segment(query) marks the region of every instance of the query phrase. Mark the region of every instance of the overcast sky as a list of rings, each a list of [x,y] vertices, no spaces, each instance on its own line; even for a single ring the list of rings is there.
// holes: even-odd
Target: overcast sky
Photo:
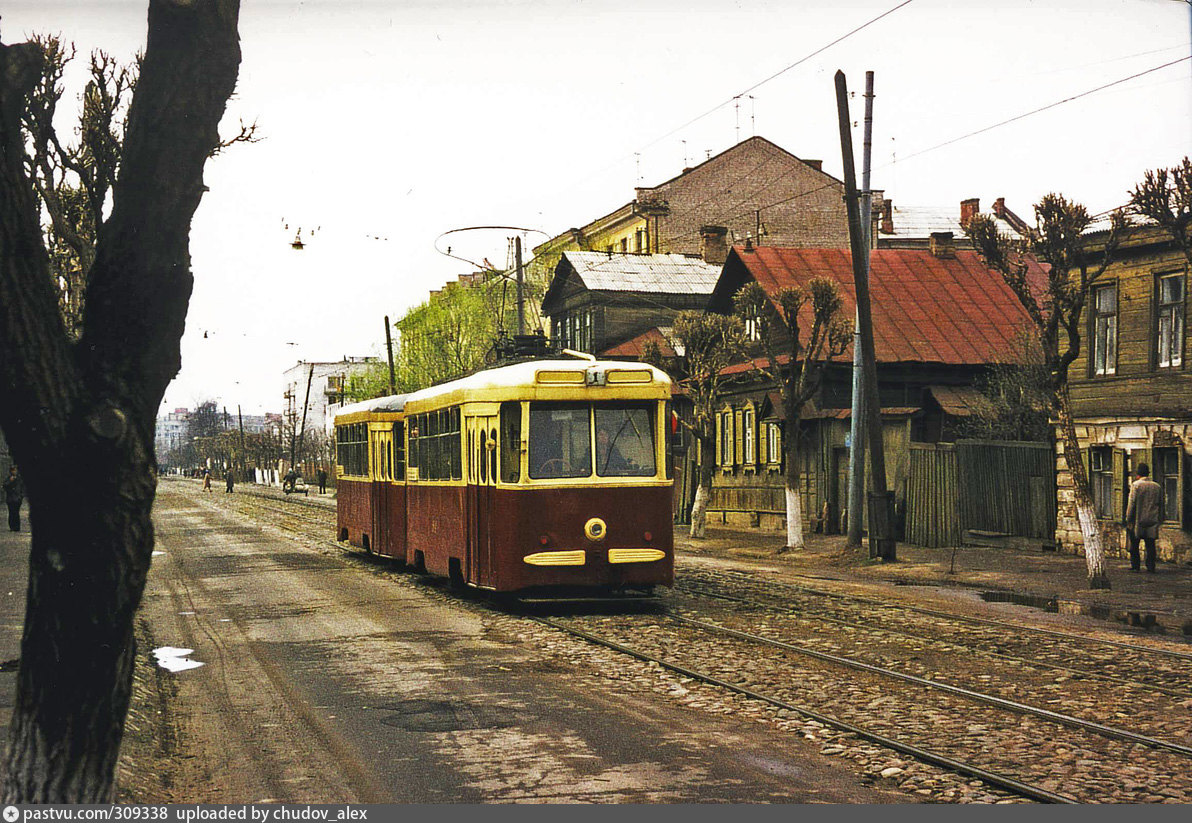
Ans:
[[[1043,194],[1056,190],[1098,212],[1123,204],[1146,169],[1175,165],[1192,148],[1192,9],[1185,0],[1011,0],[977,5],[949,0],[815,0],[307,0],[241,0],[242,69],[223,132],[233,134],[240,120],[256,121],[263,142],[232,148],[207,165],[208,191],[194,221],[191,243],[196,284],[182,345],[183,370],[167,391],[164,408],[191,407],[209,398],[250,414],[282,409],[282,371],[298,362],[382,353],[384,314],[395,319],[470,266],[440,252],[505,265],[508,231],[442,234],[477,224],[525,227],[527,246],[608,213],[633,199],[635,185],[654,185],[756,133],[841,176],[833,73],[843,68],[854,92],[853,119],[861,120],[865,70],[876,72],[873,184],[899,205],[957,208],[962,199],[979,196],[985,208],[999,195],[1023,217]],[[144,45],[146,3],[139,0],[0,0],[0,33],[7,44],[34,32],[59,33],[85,53],[98,46],[125,60]],[[66,97],[76,99],[82,75],[76,72]],[[304,249],[289,246],[301,228]]]

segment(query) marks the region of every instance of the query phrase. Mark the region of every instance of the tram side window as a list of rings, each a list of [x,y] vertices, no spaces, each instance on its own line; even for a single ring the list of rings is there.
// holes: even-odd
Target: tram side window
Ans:
[[[656,472],[655,449],[654,404],[597,404],[594,409],[596,436],[596,475],[607,477],[632,476],[654,476]]]
[[[529,477],[537,479],[584,477],[591,475],[591,449],[590,406],[583,404],[532,402],[530,406],[529,445]]]
[[[461,479],[462,463],[460,447],[459,408],[455,407],[416,416],[410,430],[410,465],[419,467],[419,478],[423,480],[438,480]]]
[[[520,463],[521,445],[521,402],[506,402],[501,405],[500,411],[501,433],[501,460],[500,477],[503,482],[510,483],[519,482],[521,469]]]
[[[405,454],[404,423],[395,421],[393,431],[393,438],[392,442],[394,475],[396,479],[405,480]]]
[[[367,424],[358,423],[344,425],[337,427],[337,459],[346,476],[367,476],[368,472],[367,451]]]

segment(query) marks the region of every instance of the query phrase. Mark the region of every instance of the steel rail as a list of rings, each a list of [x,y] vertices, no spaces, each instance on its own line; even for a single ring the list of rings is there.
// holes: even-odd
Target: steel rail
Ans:
[[[817,722],[849,733],[920,760],[966,776],[977,778],[991,785],[1040,802],[1059,804],[1075,804],[1081,802],[1071,797],[1053,792],[995,772],[908,744],[852,724],[724,680],[713,675],[685,667],[614,641],[571,627],[548,618],[529,616],[531,620],[589,642],[645,662],[655,663],[677,674],[710,684],[773,706],[795,712]]]
[[[1095,679],[1119,685],[1147,689],[1180,698],[1192,698],[1192,691],[1169,688],[1158,684],[1124,678],[1087,669],[1075,668],[1055,663],[977,648],[978,653],[988,657]],[[935,637],[903,630],[884,627],[876,627],[835,617],[816,615],[815,620],[903,637],[973,649],[973,645],[957,640]],[[675,589],[697,596],[725,600],[768,609],[800,617],[799,611],[785,604],[770,604],[735,596],[701,590],[680,584]]]
[[[883,608],[900,608],[931,616],[980,625],[988,625],[1012,629],[1019,632],[1026,631],[1061,638],[1126,649],[1138,652],[1169,656],[1179,659],[1192,660],[1192,653],[1168,649],[1161,649],[1049,629],[1010,623],[989,618],[976,617],[923,607],[907,605],[899,605],[895,606],[883,601],[862,596],[822,590],[780,581],[766,581],[766,585],[776,586],[814,595],[854,601]],[[748,577],[747,573],[734,570],[722,570],[724,574],[740,577]]]
[[[671,614],[670,619],[751,642],[768,645],[839,665],[945,692],[1019,713],[1035,716],[1058,724],[1094,732],[1102,736],[1171,751],[1192,758],[1192,747],[1092,722],[1068,715],[936,681],[789,643],[720,626],[703,621]]]

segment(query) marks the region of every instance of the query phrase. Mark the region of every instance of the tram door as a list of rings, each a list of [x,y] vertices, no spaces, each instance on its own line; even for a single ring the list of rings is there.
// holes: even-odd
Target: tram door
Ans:
[[[386,431],[379,428],[369,431],[372,469],[370,487],[373,519],[371,549],[380,554],[390,555],[393,551],[390,534],[391,500],[388,481],[391,477],[390,457],[391,453],[392,431]]]
[[[497,472],[498,439],[498,416],[483,415],[468,418],[468,441],[469,457],[468,480],[469,537],[468,544],[468,567],[465,571],[467,580],[479,586],[495,586],[494,555],[491,528]]]

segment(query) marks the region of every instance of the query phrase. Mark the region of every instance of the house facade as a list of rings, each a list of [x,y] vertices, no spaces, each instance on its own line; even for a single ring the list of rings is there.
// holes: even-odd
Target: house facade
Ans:
[[[928,249],[877,249],[871,253],[871,298],[888,488],[894,491],[899,510],[906,511],[912,444],[948,441],[979,399],[974,385],[993,363],[1010,361],[1017,356],[1018,337],[1030,322],[1028,316],[999,273],[985,265],[973,251],[958,249],[942,237]],[[784,528],[784,439],[796,435],[803,508],[811,524],[835,531],[846,506],[850,438],[852,349],[830,364],[817,394],[803,410],[800,432],[784,432],[785,415],[777,389],[766,383],[749,363],[732,368],[738,376],[736,388],[725,397],[717,419],[717,473],[710,512],[719,513],[721,522],[743,526]],[[709,311],[730,312],[734,293],[751,280],[759,283],[773,300],[783,288],[804,287],[815,276],[835,280],[843,300],[842,315],[854,317],[855,295],[851,258],[846,250],[734,246],[709,304]]]
[[[1071,405],[1085,465],[1089,471],[1097,517],[1108,530],[1123,522],[1131,475],[1140,463],[1148,464],[1151,476],[1163,488],[1163,520],[1157,541],[1160,558],[1177,562],[1192,561],[1192,490],[1188,475],[1192,470],[1192,375],[1188,363],[1188,265],[1181,249],[1158,227],[1146,226],[1133,228],[1125,237],[1106,272],[1093,283],[1086,305],[1085,344],[1069,371]],[[1075,516],[1071,478],[1062,459],[1057,465],[1058,503],[1057,542],[1077,552],[1082,541]]]
[[[562,252],[542,305],[542,313],[550,325],[550,337],[559,347],[591,353],[602,353],[661,324],[668,324],[682,310],[704,310],[721,273],[722,265],[727,248],[722,254],[713,256],[712,261],[679,254],[636,254],[572,251]],[[709,229],[723,241],[723,228]]]
[[[329,431],[332,427],[335,408],[341,405],[349,376],[367,370],[379,362],[375,357],[348,356],[339,361],[323,362],[312,362],[300,361],[283,373],[283,418],[288,431],[319,432],[329,436]]]
[[[752,137],[656,186],[636,188],[634,199],[609,214],[556,236],[533,249],[535,258],[551,271],[564,251],[590,251],[631,254],[700,254],[704,243],[703,226],[723,226],[730,243],[743,243],[747,237],[756,243],[803,247],[847,247],[849,242],[842,181],[822,171],[822,161],[801,159],[764,138]],[[881,192],[875,192],[875,215],[881,211]]]

